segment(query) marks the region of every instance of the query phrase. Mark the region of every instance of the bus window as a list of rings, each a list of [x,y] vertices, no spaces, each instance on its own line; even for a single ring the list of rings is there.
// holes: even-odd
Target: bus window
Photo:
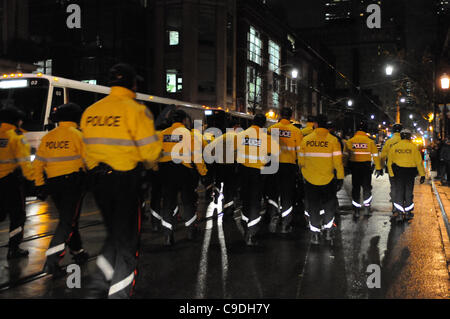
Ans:
[[[64,89],[59,87],[54,87],[53,92],[51,104],[51,109],[53,110],[57,107],[64,104]]]
[[[27,131],[43,131],[44,120],[47,102],[49,86],[49,81],[46,79],[29,79],[11,80],[7,80],[0,80],[0,107],[9,106],[17,107],[25,113],[25,120],[22,126],[23,129]]]
[[[87,108],[99,100],[106,96],[102,94],[94,92],[80,90],[71,88],[67,88],[68,100],[70,102],[78,104],[83,110]]]

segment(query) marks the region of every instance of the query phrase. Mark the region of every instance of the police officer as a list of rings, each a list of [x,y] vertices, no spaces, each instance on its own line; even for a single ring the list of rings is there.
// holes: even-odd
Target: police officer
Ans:
[[[301,130],[304,137],[310,134],[314,131],[317,126],[316,118],[313,116],[308,116],[307,123],[306,122],[306,127]]]
[[[334,224],[336,209],[335,201],[336,191],[340,190],[343,184],[344,174],[344,170],[342,160],[342,154],[338,140],[326,130],[327,121],[325,115],[319,115],[317,119],[318,128],[302,140],[299,157],[303,176],[305,180],[305,195],[308,205],[310,218],[311,244],[320,244],[321,224],[321,218],[320,211],[324,209],[323,222],[325,232],[325,240],[332,241],[332,228]],[[335,177],[336,170],[336,181],[334,181]]]
[[[294,208],[294,203],[296,176],[298,169],[298,156],[303,135],[300,129],[297,128],[290,122],[293,112],[291,108],[285,107],[280,110],[281,121],[271,126],[268,130],[272,137],[279,138],[280,152],[280,164],[278,172],[274,174],[275,180],[273,184],[269,185],[269,204],[271,208],[271,221],[269,227],[270,233],[275,233],[281,218],[281,233],[289,233],[293,231],[291,225]],[[279,197],[281,200],[281,206],[279,210]]]
[[[163,131],[158,135],[162,143],[163,153],[159,161],[159,167],[162,185],[162,217],[161,221],[165,237],[165,246],[172,246],[174,243],[174,224],[173,212],[177,205],[177,196],[180,191],[181,193],[183,212],[186,221],[185,225],[187,228],[188,239],[194,239],[197,231],[197,217],[195,213],[195,177],[196,173],[200,174],[203,184],[208,185],[206,181],[207,170],[203,160],[202,147],[201,141],[195,141],[194,133],[187,128],[188,122],[188,115],[182,110],[179,109],[172,112],[171,116],[173,125]]]
[[[247,246],[254,246],[258,245],[255,237],[259,229],[259,223],[261,222],[260,209],[264,186],[263,179],[263,170],[267,164],[275,165],[278,163],[279,147],[277,143],[263,129],[266,124],[266,117],[261,114],[256,114],[253,120],[253,124],[248,129],[237,134],[236,142],[237,144],[237,161],[239,165],[238,171],[241,178],[241,198],[243,206],[241,219],[245,224],[245,242]],[[276,173],[268,170],[267,173]]]
[[[93,180],[93,194],[104,219],[107,235],[105,242],[97,261],[97,268],[90,285],[88,297],[128,298],[132,293],[135,281],[140,230],[140,184],[143,162],[149,165],[159,157],[161,150],[161,144],[155,132],[153,116],[147,108],[134,100],[136,95],[137,79],[136,72],[127,64],[117,64],[110,69],[109,83],[111,91],[109,95],[86,109],[82,116],[81,126],[86,146],[86,161],[90,176]]]
[[[76,104],[70,103],[58,107],[53,118],[59,123],[58,127],[48,133],[43,137],[39,146],[33,166],[35,173],[35,182],[38,198],[44,200],[49,192],[59,214],[59,222],[46,254],[47,259],[43,271],[58,277],[64,273],[59,265],[60,260],[64,257],[66,244],[69,248],[75,262],[80,265],[88,261],[89,255],[83,248],[78,226],[84,190],[85,168],[84,162],[85,150],[82,133],[77,128],[83,110]]]
[[[360,209],[364,206],[366,216],[371,215],[370,206],[373,198],[372,193],[371,179],[372,173],[372,160],[374,161],[377,172],[377,177],[382,175],[378,150],[373,140],[369,138],[366,132],[368,128],[366,122],[362,121],[359,125],[358,130],[352,138],[345,143],[343,153],[345,157],[344,162],[348,161],[348,165],[352,175],[352,203],[354,210],[354,217],[359,219]],[[363,190],[363,203],[360,202],[360,196],[361,186]]]
[[[232,121],[229,123],[231,127],[225,133],[212,141],[206,148],[207,150],[211,150],[211,155],[216,159],[215,171],[216,175],[215,177],[216,187],[220,189],[222,187],[223,200],[222,203],[222,212],[218,212],[219,216],[230,217],[234,214],[235,202],[234,200],[237,193],[238,185],[238,176],[236,159],[236,147],[235,149],[237,135],[238,131],[242,131],[237,121]]]
[[[389,173],[387,168],[388,156],[390,150],[392,146],[398,143],[401,139],[400,132],[401,132],[403,128],[402,124],[397,123],[393,125],[393,136],[385,142],[385,146],[384,144],[380,157],[381,165],[386,168],[386,172]],[[393,215],[395,211],[394,206],[395,189],[393,180],[391,176],[389,176],[390,188],[390,195],[392,203],[392,209]]]
[[[26,143],[23,135],[20,130],[20,126],[24,116],[23,112],[13,107],[5,107],[0,110],[0,197],[0,221],[4,220],[9,213],[10,227],[7,259],[19,258],[28,256],[28,251],[20,248],[19,246],[22,241],[26,216],[25,207],[24,182],[23,178],[29,181],[33,181],[33,172],[30,160],[30,146]]]
[[[388,167],[389,175],[393,178],[395,189],[394,197],[393,199],[395,212],[394,213],[394,219],[398,222],[405,220],[409,220],[413,218],[414,205],[413,198],[414,182],[418,172],[421,177],[419,182],[423,184],[425,180],[425,172],[423,164],[422,157],[418,148],[411,140],[411,131],[407,129],[403,129],[401,133],[401,141],[392,146],[388,154]]]

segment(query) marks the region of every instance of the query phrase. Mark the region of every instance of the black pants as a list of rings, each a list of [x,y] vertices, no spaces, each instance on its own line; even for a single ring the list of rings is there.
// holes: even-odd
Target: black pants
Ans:
[[[161,182],[160,173],[159,171],[151,171],[150,175],[151,183],[151,197],[150,202],[151,216],[151,220],[152,224],[154,223],[158,223],[161,219],[161,208],[162,190],[162,186]]]
[[[336,185],[334,180],[326,185],[320,186],[314,185],[306,181],[305,182],[305,192],[306,200],[308,204],[308,212],[310,219],[310,230],[314,232],[320,232],[322,227],[322,221],[325,229],[329,229],[333,227],[336,211],[335,199],[336,195]],[[320,210],[324,210],[323,220],[320,214]]]
[[[296,190],[296,176],[298,168],[297,164],[280,163],[278,172],[269,179],[272,181],[268,186],[269,194],[269,205],[271,217],[278,215],[281,215],[283,225],[288,225],[291,223],[294,209]],[[279,197],[281,200],[281,206],[278,210]]]
[[[103,247],[97,261],[97,269],[93,276],[91,284],[92,289],[109,291],[109,298],[129,298],[132,294],[135,282],[141,222],[140,202],[139,191],[140,172],[138,168],[127,172],[120,172],[109,170],[93,173],[94,187],[93,191],[96,202],[102,214],[107,234]]]
[[[363,206],[369,207],[372,201],[372,190],[371,181],[372,173],[371,162],[350,162],[350,166],[352,177],[352,200],[353,206],[359,208]],[[363,191],[363,202],[361,205],[360,201],[361,187]]]
[[[23,239],[24,227],[26,216],[24,191],[23,186],[21,172],[18,170],[0,179],[0,221],[4,220],[8,214],[10,221],[9,244],[9,250],[17,250]]]
[[[50,191],[50,195],[56,207],[59,214],[59,222],[46,254],[47,258],[47,262],[57,264],[65,253],[66,243],[71,251],[76,252],[82,249],[82,242],[78,228],[78,224],[82,205],[83,193],[84,173],[75,173],[68,175],[62,176],[50,179],[47,181]]]
[[[393,165],[395,191],[394,198],[394,207],[395,211],[400,212],[409,212],[413,211],[414,207],[413,198],[413,194],[415,179],[417,172],[417,168],[404,168]]]
[[[173,212],[177,206],[177,196],[180,191],[181,193],[182,205],[186,228],[195,226],[196,219],[194,199],[195,199],[195,188],[194,183],[196,171],[181,164],[176,164],[172,162],[168,162],[166,163],[160,163],[160,175],[162,186],[162,223],[163,229],[166,234],[173,232],[175,221]]]
[[[222,192],[224,197],[222,203],[223,215],[232,215],[234,212],[235,202],[234,204],[234,199],[237,192],[238,181],[237,180],[237,166],[234,164],[216,164],[216,186],[220,189],[221,184],[223,183],[223,188]]]
[[[264,180],[260,169],[247,167],[240,164],[238,169],[241,179],[241,198],[243,206],[242,219],[246,224],[248,234],[252,236],[256,234],[259,229],[259,224],[261,220],[260,212],[261,208],[261,203],[264,187]]]

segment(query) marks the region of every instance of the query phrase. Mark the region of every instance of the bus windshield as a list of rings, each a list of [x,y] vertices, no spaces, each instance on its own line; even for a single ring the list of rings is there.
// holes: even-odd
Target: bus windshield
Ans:
[[[44,126],[45,114],[49,88],[49,81],[46,79],[25,79],[16,79],[0,80],[0,107],[11,106],[18,108],[24,112],[26,116],[22,128],[27,131],[44,131]]]

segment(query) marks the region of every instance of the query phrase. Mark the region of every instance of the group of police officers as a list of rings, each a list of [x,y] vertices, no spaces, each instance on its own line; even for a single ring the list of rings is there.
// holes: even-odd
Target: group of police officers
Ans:
[[[91,276],[88,298],[127,298],[132,295],[136,279],[142,216],[143,187],[150,175],[152,228],[156,231],[163,230],[165,246],[173,246],[178,213],[182,211],[188,238],[193,240],[198,232],[197,195],[195,190],[200,181],[206,189],[207,199],[214,199],[214,188],[223,194],[222,209],[219,215],[232,216],[237,208],[237,197],[242,203],[241,220],[245,227],[245,245],[250,246],[258,245],[256,238],[262,223],[261,204],[266,203],[269,232],[286,234],[292,232],[293,216],[299,201],[299,181],[303,181],[304,197],[303,209],[311,232],[311,243],[319,246],[322,236],[325,241],[332,241],[338,203],[336,194],[342,188],[345,175],[344,166],[350,169],[352,176],[352,200],[355,218],[359,217],[360,209],[364,208],[366,215],[371,215],[373,161],[378,178],[386,167],[390,178],[394,220],[412,219],[414,179],[419,172],[421,184],[426,178],[420,153],[411,140],[411,133],[399,124],[394,125],[394,137],[387,141],[380,155],[374,141],[367,135],[367,125],[362,122],[354,137],[344,142],[330,132],[330,125],[323,114],[309,120],[303,131],[291,123],[292,108],[281,109],[279,122],[265,130],[266,116],[257,114],[248,130],[241,130],[236,122],[224,135],[209,137],[191,128],[191,119],[186,112],[177,108],[170,113],[169,121],[156,132],[153,116],[147,108],[135,101],[137,82],[135,71],[129,65],[117,64],[110,71],[111,94],[83,111],[77,104],[70,103],[58,107],[52,119],[60,124],[43,137],[34,161],[30,162],[30,147],[25,141],[20,127],[23,114],[12,106],[0,109],[0,220],[10,216],[10,236],[7,259],[26,257],[29,252],[19,247],[23,237],[25,217],[24,181],[34,182],[38,198],[44,200],[50,195],[59,213],[59,223],[46,253],[45,271],[56,278],[63,274],[59,264],[68,248],[76,263],[81,264],[88,260],[89,254],[84,250],[78,229],[82,200],[87,191],[91,191],[101,212],[106,229],[106,238],[100,254],[96,260],[96,272]],[[223,159],[212,165],[205,163],[202,152],[209,147],[214,155]],[[267,170],[275,161],[279,167],[274,171]],[[180,152],[180,143],[188,147]],[[182,198],[178,204],[178,193]]]

